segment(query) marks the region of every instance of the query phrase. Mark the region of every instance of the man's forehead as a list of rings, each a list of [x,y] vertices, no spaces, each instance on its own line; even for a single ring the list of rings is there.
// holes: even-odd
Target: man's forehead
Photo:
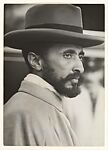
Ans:
[[[59,43],[52,45],[50,48],[50,50],[56,51],[60,51],[71,50],[79,51],[79,52],[83,50],[83,48],[81,46],[72,44],[64,44]]]

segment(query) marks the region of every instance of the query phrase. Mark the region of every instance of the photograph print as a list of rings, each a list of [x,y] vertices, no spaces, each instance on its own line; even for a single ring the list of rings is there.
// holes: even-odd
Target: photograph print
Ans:
[[[12,4],[4,4],[4,107],[3,111],[4,123],[3,138],[4,146],[105,146],[105,96],[104,73],[105,69],[104,62],[104,49],[105,31],[104,27],[105,23],[105,4],[16,4]]]

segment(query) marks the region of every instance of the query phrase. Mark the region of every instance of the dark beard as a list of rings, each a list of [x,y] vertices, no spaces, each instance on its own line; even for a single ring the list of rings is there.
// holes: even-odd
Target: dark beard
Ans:
[[[80,92],[80,88],[78,84],[73,85],[72,88],[68,88],[64,87],[63,81],[61,80],[57,82],[53,81],[55,82],[51,82],[53,86],[57,91],[58,93],[64,96],[71,98],[75,97],[79,95],[81,91]]]
[[[46,69],[45,70],[43,74],[43,78],[54,87],[57,92],[62,95],[67,97],[71,98],[75,97],[79,95],[81,91],[80,90],[79,84],[78,83],[76,84],[72,84],[72,87],[71,88],[67,88],[66,89],[65,84],[67,81],[71,81],[70,80],[75,78],[76,75],[77,77],[76,73],[69,75],[65,78],[64,79],[62,78],[58,80],[56,77],[56,75],[55,75],[53,70],[48,68]]]

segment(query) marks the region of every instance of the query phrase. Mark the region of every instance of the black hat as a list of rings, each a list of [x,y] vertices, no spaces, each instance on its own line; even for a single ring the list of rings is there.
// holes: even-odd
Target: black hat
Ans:
[[[82,19],[81,9],[78,7],[68,4],[45,4],[43,5],[37,5],[29,9],[26,14],[25,21],[25,29],[21,30],[17,30],[10,32],[5,35],[5,46],[7,46],[18,49],[22,49],[25,47],[29,48],[37,43],[42,42],[46,42],[51,43],[49,42],[62,43],[66,43],[79,45],[83,47],[89,47],[101,44],[103,43],[103,38],[98,37],[85,34],[83,34],[83,30]]]

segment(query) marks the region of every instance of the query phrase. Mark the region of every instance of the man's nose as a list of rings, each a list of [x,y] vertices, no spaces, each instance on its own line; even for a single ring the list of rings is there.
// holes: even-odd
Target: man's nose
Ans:
[[[84,69],[82,61],[78,58],[74,65],[74,66],[72,70],[73,71],[79,71],[81,73],[85,72],[84,71]]]

